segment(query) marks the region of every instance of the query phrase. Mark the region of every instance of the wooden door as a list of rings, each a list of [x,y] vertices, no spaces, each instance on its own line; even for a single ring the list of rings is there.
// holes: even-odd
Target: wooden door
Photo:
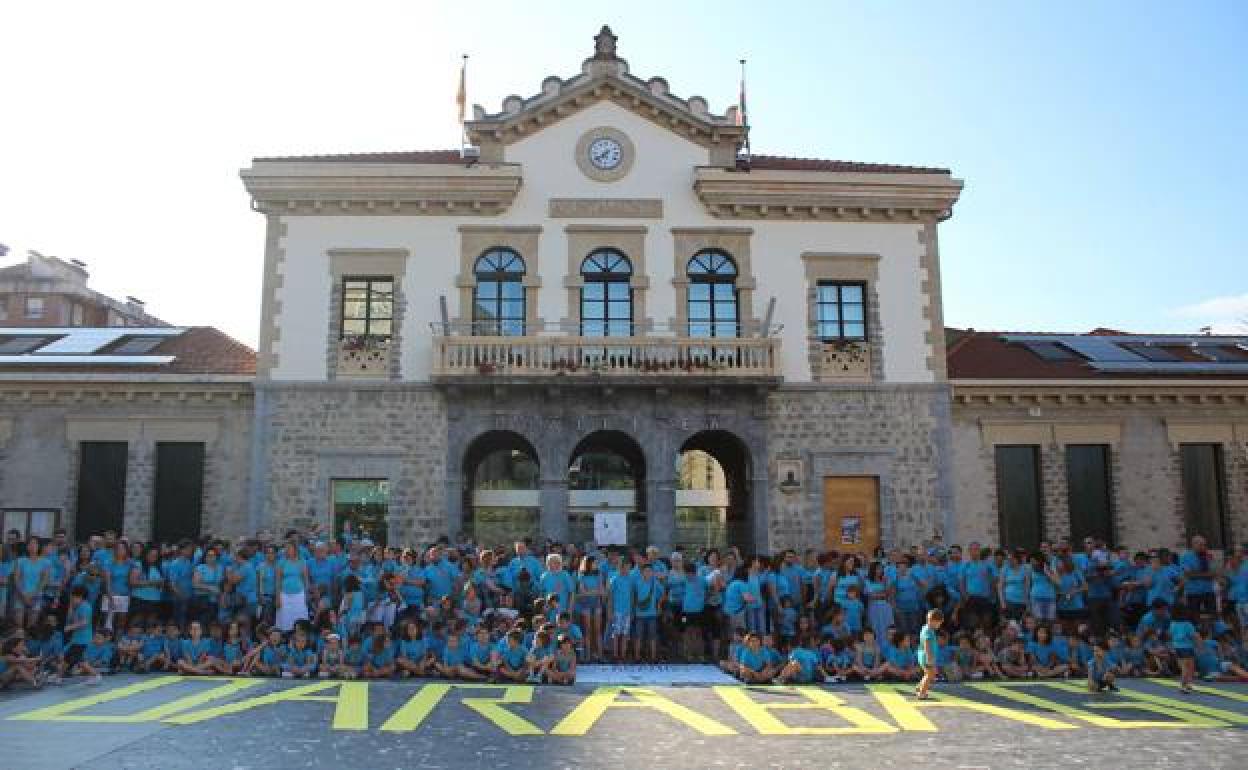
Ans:
[[[880,545],[880,502],[878,477],[824,477],[824,515],[825,531],[824,542],[825,550],[834,550],[842,553],[855,552],[870,554]]]

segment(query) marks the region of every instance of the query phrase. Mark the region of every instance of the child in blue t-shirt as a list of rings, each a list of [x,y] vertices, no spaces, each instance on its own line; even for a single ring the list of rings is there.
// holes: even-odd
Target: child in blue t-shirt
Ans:
[[[1093,655],[1086,661],[1087,675],[1087,687],[1090,692],[1100,692],[1104,690],[1117,691],[1115,668],[1109,657],[1109,645],[1102,641],[1093,646]]]
[[[745,637],[745,642],[738,652],[737,667],[737,675],[740,679],[748,684],[759,684],[771,682],[775,675],[775,669],[766,663],[768,655],[764,652],[760,635],[754,632],[748,632]]]
[[[575,682],[577,659],[577,655],[572,638],[566,634],[560,634],[556,640],[556,647],[551,661],[544,672],[544,678],[547,683],[562,685],[570,685]]]
[[[438,662],[430,651],[427,641],[424,636],[423,628],[419,621],[409,621],[403,627],[402,637],[398,640],[395,661],[396,667],[401,677],[427,676],[434,669]]]
[[[780,599],[780,619],[779,626],[781,638],[786,648],[791,648],[797,635],[798,613],[791,596],[786,595]]]
[[[116,645],[118,657],[117,666],[118,670],[134,670],[135,665],[142,647],[144,639],[143,627],[137,622],[130,622],[125,632],[119,638]]]
[[[930,689],[937,675],[937,666],[939,659],[939,650],[937,634],[944,620],[942,611],[932,608],[927,615],[927,622],[921,630],[919,638],[919,645],[916,655],[917,662],[923,670],[923,675],[916,690],[916,699],[925,700],[930,697]]]
[[[857,634],[863,630],[863,622],[864,606],[859,597],[860,595],[859,589],[855,584],[848,588],[845,599],[841,604],[846,629],[851,634]]]
[[[71,672],[83,674],[90,678],[86,681],[90,684],[98,684],[102,681],[101,674],[112,674],[112,667],[116,652],[109,632],[105,629],[100,629],[95,632],[91,642],[86,646],[82,659]]]
[[[1195,652],[1197,637],[1196,629],[1188,619],[1186,611],[1181,607],[1176,607],[1169,627],[1170,645],[1178,662],[1180,673],[1180,690],[1185,694],[1192,694],[1192,684],[1195,677]]]
[[[852,671],[854,660],[854,655],[844,639],[838,638],[832,638],[824,654],[823,661],[824,670],[828,673],[831,682],[846,682]]]
[[[523,646],[524,632],[518,629],[514,629],[508,632],[496,653],[497,657],[495,663],[497,673],[500,678],[514,682],[523,682],[527,680],[529,672],[528,663],[528,653]]]
[[[361,677],[371,679],[381,679],[388,678],[396,672],[395,651],[385,627],[383,623],[374,623],[372,634],[363,644],[363,655],[364,659],[361,671]]]
[[[858,677],[868,682],[874,679],[880,679],[883,675],[883,657],[872,629],[868,628],[862,631],[860,640],[855,646],[855,662],[852,672]]]
[[[777,684],[795,683],[800,684],[811,684],[822,683],[828,675],[820,663],[819,655],[812,647],[810,641],[805,641],[790,651],[787,661],[781,669],[775,680]]]
[[[728,646],[728,655],[727,659],[720,661],[719,666],[721,670],[735,676],[738,669],[738,659],[739,653],[745,642],[744,635],[744,629],[740,628],[734,628],[733,632],[733,636]]]
[[[894,633],[894,641],[884,653],[883,676],[900,681],[913,681],[918,678],[917,666],[910,635],[899,631]]]
[[[470,648],[463,641],[460,633],[452,632],[447,636],[446,645],[437,664],[437,670],[441,676],[453,679],[462,679],[472,681],[480,681],[485,678],[469,665]]]
[[[159,622],[153,623],[144,637],[136,661],[135,670],[139,672],[164,671],[169,667],[169,661],[166,652],[166,641],[163,627]]]

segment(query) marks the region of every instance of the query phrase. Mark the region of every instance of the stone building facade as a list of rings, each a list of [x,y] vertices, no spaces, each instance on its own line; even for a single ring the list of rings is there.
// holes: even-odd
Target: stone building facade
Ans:
[[[614,36],[605,27],[578,75],[547,78],[531,98],[509,97],[496,114],[475,107],[464,150],[257,159],[242,178],[267,226],[249,516],[252,528],[320,524],[374,526],[383,508],[387,534],[411,541],[464,532],[482,538],[516,534],[583,540],[599,513],[624,513],[631,542],[665,546],[734,543],[760,550],[843,541],[861,547],[916,541],[951,520],[953,479],[937,234],[962,189],[947,170],[748,154],[748,123],[735,107],[715,114],[701,97],[678,98],[660,76],[640,80],[617,54]],[[691,452],[714,463],[722,489],[684,489],[677,470]]]

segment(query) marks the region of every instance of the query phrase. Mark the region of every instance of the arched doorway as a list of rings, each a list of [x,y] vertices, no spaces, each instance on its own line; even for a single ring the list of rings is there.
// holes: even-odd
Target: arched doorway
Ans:
[[[540,528],[539,456],[531,444],[520,435],[509,431],[490,431],[476,438],[465,451],[463,467],[464,511],[464,530],[480,545],[487,547],[531,537],[537,538]]]
[[[677,458],[674,544],[693,549],[734,545],[749,549],[754,544],[750,506],[750,459],[748,449],[738,437],[726,431],[711,430],[697,433],[684,442]]]
[[[627,538],[630,545],[643,545],[647,538],[647,522],[645,500],[645,484],[646,470],[643,450],[633,438],[619,431],[598,431],[583,438],[575,447],[569,459],[568,470],[568,535],[571,542],[584,543],[594,540],[594,514],[599,513],[624,513],[627,518]]]

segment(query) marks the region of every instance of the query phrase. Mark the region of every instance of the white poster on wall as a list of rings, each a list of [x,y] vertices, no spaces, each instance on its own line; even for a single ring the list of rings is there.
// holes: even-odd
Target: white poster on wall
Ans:
[[[596,543],[601,546],[614,545],[627,545],[627,514],[620,512],[595,512],[594,517],[594,538]]]

